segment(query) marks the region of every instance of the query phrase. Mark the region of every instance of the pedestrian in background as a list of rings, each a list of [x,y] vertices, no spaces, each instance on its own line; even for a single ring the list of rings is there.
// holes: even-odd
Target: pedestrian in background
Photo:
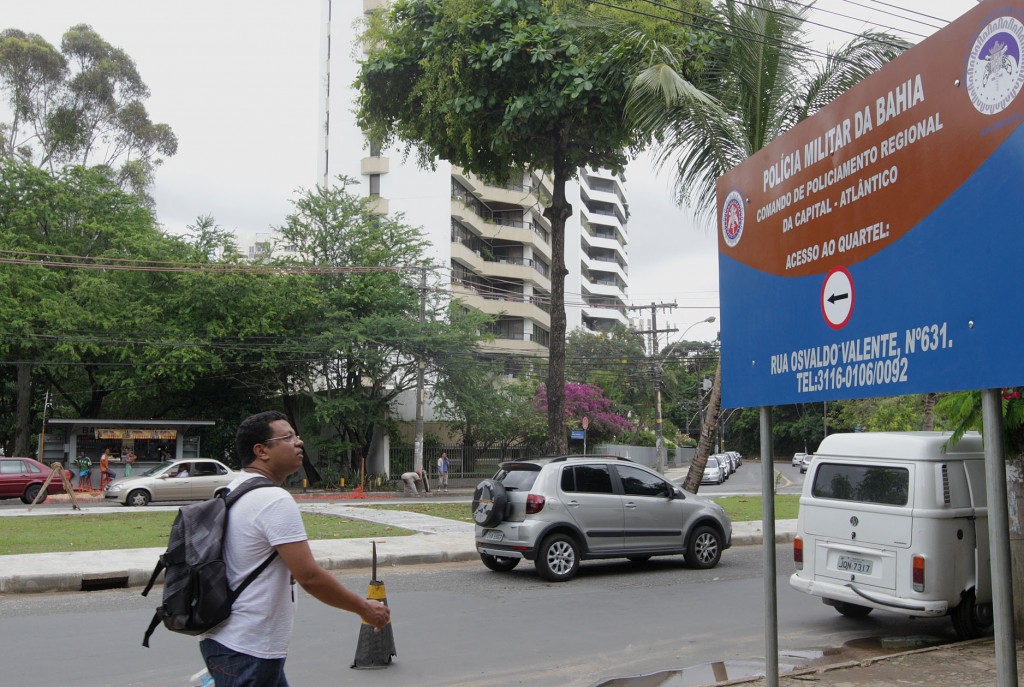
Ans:
[[[74,463],[78,469],[79,481],[79,488],[81,488],[83,482],[89,482],[91,487],[91,476],[92,460],[82,451],[76,459]]]
[[[125,465],[124,474],[126,476],[132,476],[133,466],[138,457],[131,448],[126,448],[123,452],[123,460]]]
[[[294,582],[324,604],[359,615],[365,623],[379,629],[389,622],[390,614],[387,606],[379,601],[365,599],[344,586],[314,560],[298,506],[290,493],[279,486],[303,465],[303,444],[283,413],[268,411],[251,416],[242,422],[236,433],[236,447],[243,473],[228,486],[232,490],[247,480],[262,475],[278,486],[254,489],[232,505],[225,535],[224,558],[229,585],[235,589],[249,573],[272,555],[277,556],[237,599],[227,620],[200,637],[200,649],[208,670],[217,687],[288,687],[284,666],[293,630],[296,598]]]
[[[400,477],[404,484],[404,493],[413,495],[415,496],[419,494],[418,487],[422,482],[419,473],[412,471],[403,473]]]
[[[109,468],[110,454],[110,449],[106,448],[101,455],[100,460],[101,481],[105,478],[108,482],[116,477],[115,473]]]
[[[443,451],[437,461],[438,479],[438,488],[446,493],[448,490],[448,482],[449,460],[445,451]]]

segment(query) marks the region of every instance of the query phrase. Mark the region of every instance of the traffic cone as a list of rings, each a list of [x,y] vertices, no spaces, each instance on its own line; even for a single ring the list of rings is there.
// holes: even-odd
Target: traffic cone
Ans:
[[[378,630],[364,621],[361,626],[354,661],[350,668],[365,669],[387,667],[397,653],[395,646],[392,626],[390,620],[385,626]],[[386,591],[383,583],[377,579],[377,563],[376,542],[373,542],[372,557],[372,578],[368,587],[367,599],[375,600],[387,605]]]

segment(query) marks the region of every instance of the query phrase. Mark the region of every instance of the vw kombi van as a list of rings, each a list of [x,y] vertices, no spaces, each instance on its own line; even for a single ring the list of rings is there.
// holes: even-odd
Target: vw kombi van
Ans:
[[[863,617],[875,609],[916,616],[950,616],[958,636],[969,639],[989,633],[992,627],[991,592],[983,447],[980,435],[970,432],[954,445],[948,432],[834,434],[823,440],[807,473],[800,501],[794,559],[797,569],[789,581],[794,589],[820,598],[846,617]]]

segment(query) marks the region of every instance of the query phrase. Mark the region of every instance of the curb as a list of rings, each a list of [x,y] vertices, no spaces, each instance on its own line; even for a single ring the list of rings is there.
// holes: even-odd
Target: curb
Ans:
[[[986,637],[966,641],[944,644],[866,658],[854,661],[845,661],[839,663],[800,668],[784,673],[779,674],[778,678],[789,678],[797,680],[816,681],[815,676],[847,669],[867,667],[880,662],[920,654],[993,642],[993,637]],[[720,682],[709,683],[699,687],[730,687],[734,685],[754,684],[761,683],[766,680],[765,676],[739,678]],[[850,681],[851,685],[858,683]]]

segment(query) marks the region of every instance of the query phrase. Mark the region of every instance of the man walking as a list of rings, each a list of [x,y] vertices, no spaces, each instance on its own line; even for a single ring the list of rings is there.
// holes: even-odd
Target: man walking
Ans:
[[[449,461],[445,450],[443,451],[437,461],[438,481],[438,488],[447,494],[448,489],[448,483]]]
[[[293,628],[296,598],[294,585],[297,581],[304,590],[323,603],[359,615],[365,623],[380,629],[390,620],[389,610],[384,603],[365,599],[345,587],[313,559],[298,507],[290,494],[282,488],[269,487],[254,490],[244,495],[231,507],[224,549],[224,557],[230,586],[236,587],[248,574],[276,552],[276,558],[235,601],[230,617],[222,624],[201,636],[200,647],[206,665],[217,687],[287,687],[284,665]],[[303,444],[283,413],[268,411],[251,416],[242,422],[236,433],[236,448],[245,473],[229,485],[232,489],[246,480],[262,475],[278,485],[302,466]]]

